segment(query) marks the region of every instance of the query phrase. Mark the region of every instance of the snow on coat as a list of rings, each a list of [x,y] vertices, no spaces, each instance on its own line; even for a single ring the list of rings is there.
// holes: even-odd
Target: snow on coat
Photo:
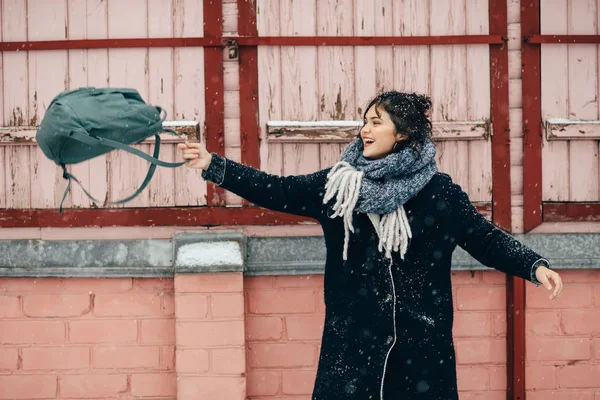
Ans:
[[[399,399],[458,400],[456,362],[452,335],[453,309],[451,278],[451,257],[456,246],[461,246],[482,264],[531,281],[533,267],[543,258],[486,220],[470,202],[466,193],[445,174],[438,172],[419,193],[405,204],[413,236],[404,260],[394,253],[391,262],[378,249],[378,236],[367,214],[354,213],[355,232],[350,237],[347,262],[342,259],[344,228],[342,218],[329,219],[331,203],[322,204],[329,169],[306,175],[282,177],[265,173],[213,154],[212,162],[203,177],[261,207],[316,219],[322,225],[327,252],[324,279],[325,322],[312,400],[392,400]]]

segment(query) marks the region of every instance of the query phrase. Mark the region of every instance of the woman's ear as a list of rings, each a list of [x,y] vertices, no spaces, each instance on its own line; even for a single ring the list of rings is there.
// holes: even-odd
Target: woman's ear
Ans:
[[[399,141],[405,140],[409,137],[408,136],[407,134],[400,133],[396,133],[395,136],[396,136],[396,140]]]

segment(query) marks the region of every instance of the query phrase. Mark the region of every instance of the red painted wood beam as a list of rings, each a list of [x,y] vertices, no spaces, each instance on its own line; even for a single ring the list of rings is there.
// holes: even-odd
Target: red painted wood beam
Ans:
[[[253,46],[261,45],[276,46],[346,46],[380,46],[403,45],[440,45],[463,44],[503,44],[506,40],[506,36],[489,34],[491,35],[458,35],[436,36],[299,36],[277,37],[264,36],[262,37],[241,37],[236,39],[240,45]]]
[[[546,35],[534,34],[529,36],[524,36],[524,42],[532,44],[600,44],[600,35]]]
[[[222,32],[217,35],[217,22],[221,24],[221,15],[216,19],[213,13],[205,16],[205,34],[207,28],[214,34],[210,36],[187,38],[139,38],[105,39],[37,41],[0,42],[0,51],[55,50],[81,49],[128,48],[151,47],[225,47],[228,40],[235,40],[238,46],[311,46],[332,45],[363,46],[420,45],[480,44],[501,44],[506,41],[506,36],[496,35],[461,35],[439,36],[412,36],[408,37],[388,36],[336,36],[306,37],[298,36],[258,37],[254,35],[246,35],[222,37]],[[205,2],[204,6],[205,10],[215,9],[220,1]],[[241,21],[243,26],[247,21]]]
[[[168,207],[146,208],[92,209],[64,209],[62,215],[55,209],[0,209],[0,228],[29,227],[95,227],[118,226],[126,227],[171,226],[224,226],[247,225],[283,225],[304,224],[317,221],[309,218],[300,217],[285,213],[281,213],[254,206],[250,207]],[[483,214],[491,214],[491,203],[477,203],[476,207]]]
[[[510,176],[510,149],[508,69],[508,44],[490,46],[491,106],[493,135],[492,140],[493,219],[495,224],[509,231],[512,231]],[[524,320],[523,306],[524,292],[521,281],[517,278],[507,275],[506,299],[507,303],[507,399],[524,399],[525,359],[525,332],[523,328]],[[508,23],[507,2],[503,0],[489,0],[489,19],[490,33],[507,36]]]
[[[511,231],[511,202],[510,179],[510,147],[508,73],[508,46],[504,42],[500,45],[490,45],[491,102],[492,144],[492,185],[493,207],[493,222],[504,230]],[[489,9],[489,24],[491,33],[503,36],[507,36],[507,15],[506,2],[502,0],[490,0]]]
[[[224,83],[223,60],[223,50],[219,47],[206,47],[204,51],[205,103],[205,137],[207,150],[221,155],[225,154],[224,131]],[[204,22],[204,37],[220,38],[222,34],[222,0],[208,0],[203,2]],[[225,206],[224,190],[212,183],[207,182],[207,201],[209,206]],[[197,67],[202,68],[201,63]]]
[[[576,221],[580,222],[584,221],[589,222],[600,222],[600,203],[553,203],[545,202],[543,205],[543,222],[571,222]]]
[[[6,228],[15,227],[96,227],[118,226],[122,227],[145,226],[209,226],[232,225],[270,225],[297,224],[316,221],[283,213],[279,213],[256,207],[233,208],[221,207],[191,207],[187,208],[146,208],[124,209],[66,209],[59,215],[57,210],[49,209],[6,209],[0,210],[0,227]]]
[[[542,223],[542,143],[541,86],[541,77],[540,72],[541,64],[540,45],[524,42],[521,49],[522,65],[522,98],[523,110],[522,114],[523,134],[523,177],[524,211],[524,229],[526,233]],[[526,0],[521,2],[521,28],[523,36],[532,36],[540,33],[539,0]]]
[[[258,119],[258,50],[257,46],[245,46],[239,48],[239,62],[240,118],[241,162],[246,165],[256,168],[260,168],[260,131]],[[255,0],[238,0],[238,33],[243,36],[255,37],[258,35],[257,26],[257,18],[255,4]],[[244,200],[244,205],[249,205],[248,201]]]

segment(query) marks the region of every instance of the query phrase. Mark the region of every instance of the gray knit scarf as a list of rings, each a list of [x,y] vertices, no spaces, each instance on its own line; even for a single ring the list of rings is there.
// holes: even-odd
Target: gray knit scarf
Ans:
[[[412,148],[407,148],[396,153],[392,153],[381,159],[370,159],[363,157],[363,141],[358,137],[345,150],[341,157],[328,174],[324,204],[336,196],[336,201],[332,208],[335,212],[329,217],[334,218],[340,216],[344,218],[345,235],[343,257],[346,261],[350,230],[354,232],[352,217],[354,211],[367,214],[374,225],[379,237],[379,252],[385,250],[386,257],[391,259],[391,251],[398,251],[403,260],[412,234],[403,205],[414,196],[427,184],[437,171],[435,160],[436,148],[432,141],[427,141],[422,148],[420,154]]]

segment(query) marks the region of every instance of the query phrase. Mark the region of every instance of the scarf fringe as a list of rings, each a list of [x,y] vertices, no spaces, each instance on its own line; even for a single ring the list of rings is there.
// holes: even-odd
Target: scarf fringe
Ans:
[[[326,185],[326,191],[323,201],[324,205],[336,196],[336,201],[332,208],[334,212],[329,218],[343,217],[345,235],[344,240],[343,259],[347,261],[347,256],[349,240],[349,233],[354,231],[352,216],[358,200],[364,172],[358,171],[347,162],[341,161],[336,163],[329,173]],[[379,237],[378,250],[382,253],[385,249],[385,257],[392,259],[391,251],[399,252],[402,260],[407,250],[412,234],[406,213],[402,205],[398,209],[380,218],[376,231]]]

